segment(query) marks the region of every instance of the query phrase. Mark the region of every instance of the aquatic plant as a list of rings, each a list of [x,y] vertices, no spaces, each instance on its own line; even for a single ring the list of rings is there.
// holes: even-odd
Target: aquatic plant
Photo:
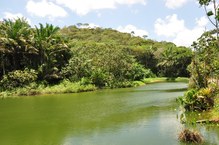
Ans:
[[[199,144],[203,143],[204,140],[203,139],[202,135],[197,131],[192,131],[188,129],[184,129],[179,135],[178,137],[179,141],[188,143],[192,143]]]

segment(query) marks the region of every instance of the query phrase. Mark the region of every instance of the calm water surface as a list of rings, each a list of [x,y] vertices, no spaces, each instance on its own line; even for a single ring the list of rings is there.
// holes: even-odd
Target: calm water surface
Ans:
[[[140,87],[123,89],[105,90],[75,94],[52,95],[16,98],[11,98],[0,100],[0,145],[182,145],[177,141],[177,136],[183,127],[178,118],[177,115],[179,111],[175,100],[178,96],[182,95],[188,85],[184,83],[157,83]],[[219,144],[219,127],[213,127],[195,126],[204,136],[206,140],[206,144]]]

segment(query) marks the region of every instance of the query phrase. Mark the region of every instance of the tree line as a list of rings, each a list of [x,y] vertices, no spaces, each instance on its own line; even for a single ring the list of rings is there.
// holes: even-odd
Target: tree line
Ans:
[[[28,85],[31,83],[43,83],[47,85],[52,85],[61,83],[64,79],[73,82],[82,81],[88,84],[93,84],[98,87],[122,87],[134,81],[138,81],[148,77],[163,76],[174,78],[180,76],[188,77],[189,73],[186,68],[190,64],[192,56],[192,50],[185,47],[178,47],[174,44],[170,42],[159,42],[152,40],[135,37],[128,33],[122,33],[109,28],[79,28],[78,26],[74,25],[68,27],[60,28],[50,24],[39,24],[39,26],[31,27],[24,18],[13,19],[15,20],[7,19],[3,20],[0,24],[0,78],[1,90],[11,89]]]

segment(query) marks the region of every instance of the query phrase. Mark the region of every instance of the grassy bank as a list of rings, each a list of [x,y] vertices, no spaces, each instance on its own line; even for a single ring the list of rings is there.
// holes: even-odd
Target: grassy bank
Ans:
[[[213,107],[207,110],[197,111],[199,110],[193,111],[195,110],[191,111],[188,111],[188,109],[185,113],[184,111],[186,118],[181,118],[184,120],[180,120],[189,124],[197,124],[195,123],[201,124],[216,125],[214,124],[219,125],[219,95],[216,95],[218,96],[214,98],[214,106],[211,106]]]
[[[204,116],[208,117],[206,119],[209,121],[207,122],[217,123],[219,126],[219,96],[217,96],[215,100],[215,104],[213,108],[209,111],[205,112],[203,112],[203,116]]]
[[[215,100],[215,104],[214,108],[211,112],[212,119],[216,119],[219,120],[219,95]]]
[[[74,82],[64,81],[59,84],[50,86],[47,86],[43,84],[39,84],[33,83],[25,87],[20,88],[16,88],[12,90],[8,90],[6,91],[0,92],[0,98],[12,97],[25,96],[30,96],[46,94],[53,94],[72,93],[77,93],[81,92],[94,91],[98,89],[105,89],[103,88],[99,88],[92,84],[85,84],[82,82]],[[161,78],[145,78],[145,79],[141,81],[125,82],[119,83],[112,87],[104,87],[107,88],[118,88],[135,87],[140,86],[151,83],[164,82],[169,82],[167,81],[176,82],[183,81],[187,82],[188,80],[188,78],[177,78],[173,80],[171,80],[167,78],[163,77]]]
[[[49,85],[49,86],[42,84],[31,83],[30,85],[20,88],[15,88],[11,90],[8,90],[0,92],[0,98],[13,97],[26,96],[30,96],[46,94],[54,94],[73,93],[77,93],[81,92],[94,91],[98,89],[105,89],[103,88],[99,88],[92,84],[81,82],[74,82],[64,81],[59,84],[55,85]],[[135,87],[144,85],[146,84],[141,81],[135,81],[131,82],[127,81],[129,82],[121,82],[114,85],[116,86],[110,87],[104,87],[107,88],[120,88]]]
[[[20,88],[16,88],[12,90],[8,91],[4,91],[0,93],[0,98],[12,97],[25,96],[31,96],[45,94],[54,94],[71,93],[75,93],[82,92],[93,91],[97,89],[98,88],[94,85],[90,84],[83,84],[79,82],[75,82],[63,81],[63,82],[57,85],[49,86],[45,86],[47,85],[33,83],[25,87]]]
[[[189,82],[189,78],[182,77],[174,78],[175,79],[164,77],[160,77],[156,78],[146,78],[142,81],[146,84],[152,83],[165,82]]]

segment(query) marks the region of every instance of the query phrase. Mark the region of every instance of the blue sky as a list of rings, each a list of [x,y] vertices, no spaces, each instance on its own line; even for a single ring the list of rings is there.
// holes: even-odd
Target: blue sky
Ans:
[[[89,23],[91,27],[113,28],[122,32],[129,32],[134,31],[136,36],[148,35],[148,38],[160,41],[171,41],[178,45],[189,46],[207,29],[211,27],[205,15],[203,8],[200,7],[196,0],[0,0],[0,19],[8,18],[25,17],[33,27],[39,23],[50,23],[61,27],[65,26],[74,25],[78,23]]]

